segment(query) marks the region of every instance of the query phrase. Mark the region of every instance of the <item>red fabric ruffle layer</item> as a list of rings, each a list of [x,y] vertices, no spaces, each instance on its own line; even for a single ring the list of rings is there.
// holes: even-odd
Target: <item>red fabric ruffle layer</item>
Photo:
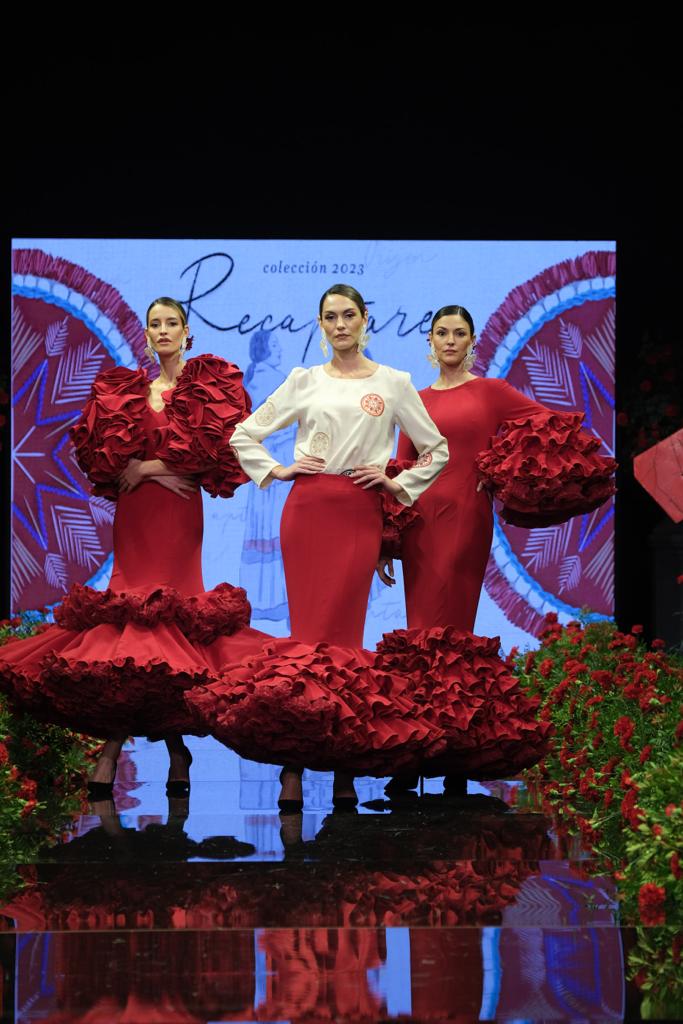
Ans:
[[[498,656],[498,641],[442,628],[425,631],[398,631],[385,635],[375,654],[322,644],[311,645],[280,639],[266,644],[262,651],[225,672],[221,679],[189,691],[185,699],[212,734],[246,758],[281,764],[298,764],[320,770],[344,769],[379,777],[402,770],[415,770],[434,775],[455,772],[482,779],[505,776],[537,762],[545,751],[550,726],[536,720],[537,702],[525,696]]]
[[[0,682],[21,707],[42,720],[54,722],[95,736],[138,735],[160,736],[169,733],[206,734],[206,729],[184,700],[185,691],[219,677],[223,667],[259,649],[267,635],[247,627],[249,607],[243,590],[222,584],[214,590],[186,599],[170,588],[162,588],[148,596],[131,593],[100,592],[75,584],[56,616],[60,622],[33,637],[7,644],[0,651]]]
[[[401,534],[418,519],[420,514],[414,506],[405,506],[383,488],[381,493],[383,520],[382,544],[381,551],[382,555],[391,558],[401,558]],[[392,477],[398,474],[398,467],[394,460],[390,460],[390,464],[387,468],[387,474]]]
[[[189,360],[183,369],[165,407],[168,423],[158,428],[155,443],[155,456],[180,475],[196,477],[200,485],[213,496],[231,497],[238,486],[248,480],[229,445],[235,427],[250,411],[249,398],[242,385],[242,374],[238,367],[212,355],[202,355]],[[118,477],[132,458],[144,459],[147,441],[142,424],[151,380],[144,369],[132,370],[119,366],[99,373],[80,419],[70,432],[79,465],[93,484],[93,493],[115,500],[118,496]]]
[[[614,459],[597,454],[601,444],[600,439],[582,429],[583,414],[550,412],[531,415],[505,423],[488,450],[479,454],[477,461],[479,476],[503,504],[502,516],[509,524],[529,528],[553,525],[597,508],[616,492],[612,477],[617,465]]]
[[[91,393],[78,422],[70,431],[78,464],[93,485],[93,493],[114,500],[118,497],[118,478],[130,460],[144,458],[146,440],[142,425],[150,380],[144,370],[133,371],[118,365],[97,375]]]
[[[62,604],[54,611],[55,622],[65,630],[81,631],[103,624],[125,625],[131,623],[152,629],[162,624],[175,624],[187,640],[200,644],[209,644],[221,636],[227,636],[250,624],[251,609],[244,589],[223,583],[211,591],[187,597],[170,587],[160,587],[150,592],[128,592],[98,591],[84,585],[74,584]]]
[[[231,497],[240,484],[247,482],[248,478],[242,470],[230,445],[233,430],[251,411],[249,396],[242,385],[242,373],[237,366],[211,355],[205,355],[188,361],[179,378],[167,407],[169,424],[158,429],[157,457],[181,475],[196,475],[202,487],[212,496]]]

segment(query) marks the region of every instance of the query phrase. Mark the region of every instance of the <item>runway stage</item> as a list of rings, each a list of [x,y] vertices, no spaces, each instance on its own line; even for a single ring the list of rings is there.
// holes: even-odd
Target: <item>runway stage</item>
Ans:
[[[209,739],[189,739],[195,756],[190,800],[165,797],[165,749],[141,740],[123,757],[113,801],[94,804],[22,870],[27,885],[2,912],[0,938],[6,982],[3,1020],[33,1021],[188,1021],[570,1020],[620,1020],[638,1004],[634,986],[625,983],[625,959],[634,934],[620,928],[613,881],[593,874],[586,855],[554,838],[547,818],[526,805],[523,786],[517,781],[470,785],[466,799],[445,797],[438,779],[394,804],[384,800],[381,780],[359,781],[359,813],[331,813],[331,776],[306,774],[304,815],[280,816],[277,811],[277,768],[242,761]]]

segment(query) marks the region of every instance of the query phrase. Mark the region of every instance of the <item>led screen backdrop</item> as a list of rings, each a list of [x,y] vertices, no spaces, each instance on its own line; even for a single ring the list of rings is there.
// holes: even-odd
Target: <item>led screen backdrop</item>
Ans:
[[[71,454],[68,434],[99,370],[117,363],[134,368],[143,357],[142,319],[150,300],[165,293],[187,303],[195,353],[214,352],[240,364],[255,407],[296,367],[322,361],[315,318],[320,294],[334,282],[345,281],[359,288],[370,308],[370,356],[410,372],[418,390],[436,377],[426,358],[430,313],[445,304],[459,303],[471,310],[478,333],[476,373],[502,378],[552,408],[585,413],[585,425],[603,440],[603,453],[612,455],[615,299],[615,248],[613,242],[340,241],[15,239],[14,246],[12,368],[13,375],[12,594],[13,611],[52,605],[74,580],[105,588],[111,571],[112,503],[92,496]],[[530,644],[544,614],[553,610],[565,621],[583,607],[608,617],[613,608],[613,508],[610,502],[594,513],[548,529],[528,531],[496,523],[494,543],[478,613],[477,632],[502,637],[503,646]],[[290,484],[277,483],[264,492],[244,485],[230,501],[205,498],[204,572],[207,589],[224,579],[247,587],[256,626],[278,636],[288,633],[287,604],[278,540],[279,518]],[[402,586],[388,590],[376,579],[370,597],[365,643],[372,647],[384,631],[405,625]],[[294,427],[271,438],[268,446],[281,462],[291,461]]]

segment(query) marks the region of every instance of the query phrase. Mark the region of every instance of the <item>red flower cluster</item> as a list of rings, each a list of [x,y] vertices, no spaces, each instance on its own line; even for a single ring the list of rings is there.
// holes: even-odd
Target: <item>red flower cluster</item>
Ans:
[[[666,895],[665,889],[652,883],[645,883],[639,888],[638,903],[641,920],[644,925],[649,926],[665,925],[666,921],[664,906]]]
[[[625,750],[631,752],[633,751],[630,741],[635,731],[635,724],[631,718],[627,716],[621,716],[614,725],[614,734],[619,740],[621,747]]]

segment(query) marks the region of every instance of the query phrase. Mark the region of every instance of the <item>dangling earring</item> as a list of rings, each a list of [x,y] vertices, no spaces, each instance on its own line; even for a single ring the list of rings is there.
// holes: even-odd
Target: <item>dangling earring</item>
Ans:
[[[144,350],[144,352],[148,359],[152,364],[156,363],[158,359],[157,354],[149,342],[148,342]]]
[[[327,357],[329,354],[329,350],[327,341],[325,333],[323,332],[320,339],[320,347],[324,356]]]
[[[365,349],[369,342],[369,335],[364,328],[358,340],[358,351],[361,352]]]
[[[475,341],[469,346],[464,362],[464,366],[467,371],[475,364],[476,359],[475,351],[476,345]]]
[[[427,357],[431,365],[435,368],[439,368],[439,363],[433,343],[430,340],[430,351]]]

